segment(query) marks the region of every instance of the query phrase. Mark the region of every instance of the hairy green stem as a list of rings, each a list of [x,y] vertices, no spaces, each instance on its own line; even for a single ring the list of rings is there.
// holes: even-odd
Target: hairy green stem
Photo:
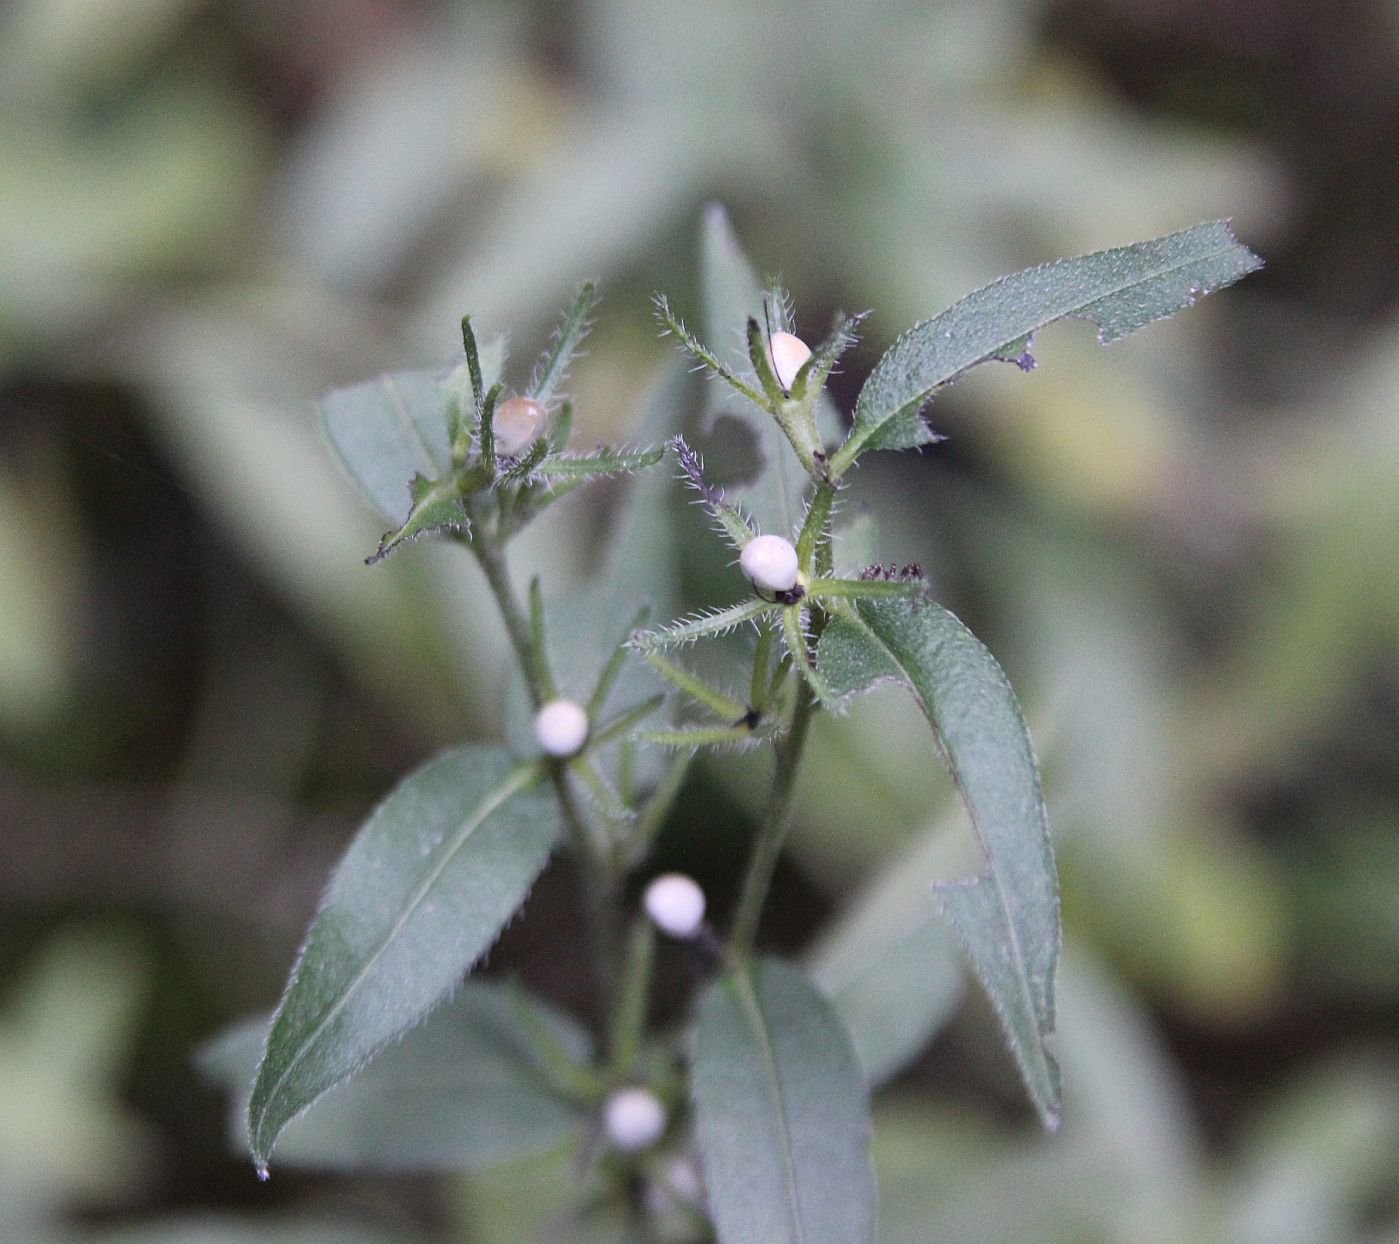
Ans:
[[[610,845],[597,839],[580,808],[563,764],[550,765],[550,776],[568,836],[585,875],[585,887],[596,978],[604,1003],[604,1013],[609,1015],[615,1002],[617,965],[622,951],[621,878]],[[464,542],[473,553],[488,582],[525,679],[532,706],[537,710],[545,701],[549,682],[544,654],[536,649],[533,630],[510,580],[504,554],[480,523],[474,522],[475,537]]]
[[[751,952],[765,901],[790,822],[791,802],[796,776],[816,702],[814,695],[804,679],[797,683],[796,698],[788,734],[776,747],[774,781],[753,846],[730,937],[730,945],[737,954],[746,955]]]

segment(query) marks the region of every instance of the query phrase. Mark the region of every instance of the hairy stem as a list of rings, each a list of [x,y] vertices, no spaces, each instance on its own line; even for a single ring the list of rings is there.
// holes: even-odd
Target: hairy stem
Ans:
[[[571,845],[583,870],[596,978],[604,1003],[604,1014],[610,1014],[615,1002],[617,964],[621,955],[622,919],[620,908],[621,877],[613,849],[596,835],[580,808],[563,764],[550,765],[552,784]],[[533,630],[511,582],[503,551],[479,523],[473,523],[477,535],[466,542],[486,577],[525,679],[532,705],[537,710],[545,701],[549,684],[545,654],[536,648]]]
[[[817,700],[805,680],[799,680],[789,731],[776,748],[774,781],[753,846],[730,937],[731,947],[740,955],[747,955],[752,949],[763,907],[790,822],[791,801],[797,772]]]

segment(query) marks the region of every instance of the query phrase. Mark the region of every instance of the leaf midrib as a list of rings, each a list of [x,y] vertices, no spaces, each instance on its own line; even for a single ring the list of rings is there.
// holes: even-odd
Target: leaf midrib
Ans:
[[[735,975],[739,985],[739,999],[750,1020],[771,1088],[771,1097],[778,1117],[782,1142],[780,1148],[790,1220],[795,1233],[794,1244],[804,1244],[805,1234],[802,1223],[788,1111],[774,1051],[772,1047],[762,1009],[754,989],[753,975],[758,968],[744,965]]]
[[[450,849],[444,852],[438,864],[428,872],[392,927],[301,1044],[293,1057],[268,1091],[262,1113],[263,1121],[284,1089],[288,1080],[327,1028],[341,1012],[369,973],[401,932],[468,837],[510,798],[543,776],[538,764],[520,766],[509,777],[478,805],[475,815],[463,822]],[[281,1014],[280,1008],[271,1025],[274,1031]],[[286,996],[296,985],[294,980]]]

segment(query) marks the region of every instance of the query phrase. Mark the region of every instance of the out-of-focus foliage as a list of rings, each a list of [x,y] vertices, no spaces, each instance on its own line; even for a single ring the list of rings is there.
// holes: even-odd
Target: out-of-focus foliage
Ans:
[[[191,1049],[234,1016],[267,1005],[338,847],[395,776],[447,740],[498,736],[515,695],[473,570],[447,549],[418,545],[365,569],[380,534],[324,443],[313,398],[373,372],[429,366],[455,351],[461,312],[528,359],[582,277],[602,278],[602,321],[570,387],[580,445],[638,437],[632,421],[669,347],[654,338],[647,299],[662,287],[695,319],[695,222],[708,199],[727,202],[747,251],[794,289],[802,332],[819,337],[835,307],[877,309],[836,393],[847,397],[892,333],[1002,272],[1223,216],[1270,264],[1260,279],[1109,351],[1075,324],[1044,333],[1037,373],[982,369],[936,401],[932,426],[952,438],[914,462],[867,462],[845,500],[843,561],[921,561],[941,598],[988,640],[1020,690],[1043,763],[1070,933],[1058,1015],[1066,1124],[1054,1140],[1007,1114],[1015,1078],[978,1003],[900,1019],[911,1032],[946,1025],[930,1053],[888,1038],[858,1051],[898,1077],[875,1099],[882,1240],[1383,1243],[1399,1232],[1399,633],[1396,255],[1399,40],[1391,4],[1336,22],[1328,6],[1080,0],[659,5],[637,0],[544,4],[18,0],[0,12],[0,904],[0,1237],[20,1239],[625,1239],[608,1214],[561,1226],[556,1163],[426,1184],[287,1175],[261,1191],[222,1140],[223,1105],[189,1069]],[[807,953],[837,1000],[861,983],[860,927],[899,919],[901,880],[965,874],[970,843],[906,699],[879,693],[817,728],[799,787],[796,840],[775,896],[773,941]],[[765,757],[699,764],[661,848],[723,901],[735,851],[768,778]],[[561,503],[527,535],[520,560],[558,597],[608,558],[606,484]],[[492,959],[587,1020],[576,962],[542,954],[550,927],[577,918],[569,883],[548,877]],[[693,603],[714,599],[732,571],[659,513],[626,568],[656,567]],[[860,531],[861,499],[879,496],[882,528]],[[669,964],[667,1007],[681,1005],[685,966]],[[807,946],[824,914],[843,916],[834,939]]]

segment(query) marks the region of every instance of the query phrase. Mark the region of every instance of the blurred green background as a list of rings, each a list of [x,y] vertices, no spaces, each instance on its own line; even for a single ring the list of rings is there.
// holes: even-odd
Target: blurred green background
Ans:
[[[946,444],[864,467],[853,492],[881,514],[875,557],[917,562],[1006,665],[1037,735],[1062,864],[1067,944],[1060,1010],[1067,1120],[1060,1138],[1038,1136],[984,1004],[972,995],[876,1104],[883,1241],[1399,1242],[1399,6],[1363,0],[981,0],[434,3],[382,0],[9,0],[0,13],[0,1240],[528,1240],[548,1173],[434,1179],[282,1174],[263,1187],[224,1141],[224,1103],[190,1065],[200,1041],[275,998],[327,870],[366,810],[405,768],[457,737],[499,737],[510,700],[502,636],[465,558],[424,544],[366,570],[381,524],[353,495],[321,438],[314,399],[329,386],[447,358],[463,310],[530,357],[581,277],[601,276],[607,301],[574,389],[581,442],[630,436],[641,396],[670,355],[649,314],[654,289],[697,319],[696,244],[701,205],[722,200],[754,261],[792,287],[806,337],[819,336],[835,306],[877,311],[834,393],[848,409],[865,371],[898,330],[1007,270],[1227,216],[1269,267],[1237,287],[1106,351],[1081,324],[1045,333],[1035,374],[985,368],[939,398],[932,417]],[[858,921],[939,871],[960,828],[908,704],[881,694],[816,735],[795,840],[774,898],[769,943],[794,954],[856,894]],[[723,908],[763,767],[700,765],[663,842],[664,861],[701,876]],[[572,879],[555,869],[490,960],[586,1018]],[[574,498],[519,553],[561,596],[606,543],[606,485]],[[726,599],[736,587],[706,554],[684,559],[691,605]],[[662,1014],[683,1005],[684,970],[668,959]]]

